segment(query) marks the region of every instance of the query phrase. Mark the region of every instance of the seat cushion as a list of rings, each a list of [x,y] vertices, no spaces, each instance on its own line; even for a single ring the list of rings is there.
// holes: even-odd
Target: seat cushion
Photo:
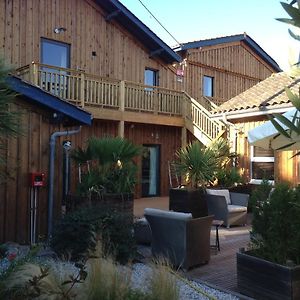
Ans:
[[[150,208],[145,208],[144,213],[144,215],[158,216],[170,219],[183,220],[187,220],[192,219],[192,214],[190,213],[184,213],[171,211],[167,211],[158,209]]]
[[[207,194],[211,195],[224,196],[226,200],[227,205],[228,204],[231,204],[230,195],[229,190],[227,189],[206,189]]]
[[[243,206],[235,205],[228,205],[228,211],[229,213],[240,212],[244,212],[246,211],[247,213],[247,207]]]

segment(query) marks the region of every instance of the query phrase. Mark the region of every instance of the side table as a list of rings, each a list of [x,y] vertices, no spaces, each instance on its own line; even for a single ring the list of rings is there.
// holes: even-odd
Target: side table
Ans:
[[[213,220],[212,225],[213,226],[215,226],[216,232],[216,236],[215,245],[212,245],[211,247],[216,249],[216,250],[220,251],[219,233],[218,231],[220,226],[222,226],[224,223],[224,221],[220,220]]]

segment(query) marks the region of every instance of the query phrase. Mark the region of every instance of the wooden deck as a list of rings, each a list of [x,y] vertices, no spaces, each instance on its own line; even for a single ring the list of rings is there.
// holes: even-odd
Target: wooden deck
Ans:
[[[231,292],[238,293],[237,287],[236,268],[236,252],[238,252],[240,248],[247,247],[249,240],[249,232],[252,226],[249,225],[245,226],[236,226],[229,229],[222,227],[219,230],[219,235],[221,251],[219,252],[213,249],[211,252],[211,259],[209,264],[192,269],[187,272],[182,272],[182,275],[194,280],[206,283],[209,285]],[[144,208],[147,207],[158,208],[168,210],[168,204],[169,200],[168,197],[163,197],[159,198],[146,198],[136,199],[134,205],[134,214],[139,217],[143,215]],[[211,244],[215,244],[215,229],[212,227],[211,236]],[[252,221],[249,215],[249,220],[248,224]],[[149,249],[148,253],[150,253]]]

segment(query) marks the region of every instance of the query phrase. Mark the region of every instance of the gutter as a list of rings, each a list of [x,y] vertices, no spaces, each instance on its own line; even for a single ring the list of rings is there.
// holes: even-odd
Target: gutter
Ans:
[[[257,116],[261,116],[268,115],[276,113],[283,113],[293,108],[294,107],[290,104],[276,108],[271,109],[259,110],[258,108],[245,110],[237,111],[222,112],[214,114],[212,114],[211,118],[214,119],[218,119],[223,120],[225,116],[226,120],[229,120],[240,119],[253,117]]]

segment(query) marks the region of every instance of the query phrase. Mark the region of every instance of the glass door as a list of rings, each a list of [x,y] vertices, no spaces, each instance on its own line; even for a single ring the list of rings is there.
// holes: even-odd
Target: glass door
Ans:
[[[160,192],[160,145],[144,145],[144,148],[142,160],[142,197],[158,196]]]
[[[65,43],[60,42],[41,38],[41,63],[59,68],[55,68],[43,67],[41,70],[41,82],[42,88],[58,96],[65,96],[67,91],[67,71],[59,69],[62,68],[70,68],[70,45]]]

